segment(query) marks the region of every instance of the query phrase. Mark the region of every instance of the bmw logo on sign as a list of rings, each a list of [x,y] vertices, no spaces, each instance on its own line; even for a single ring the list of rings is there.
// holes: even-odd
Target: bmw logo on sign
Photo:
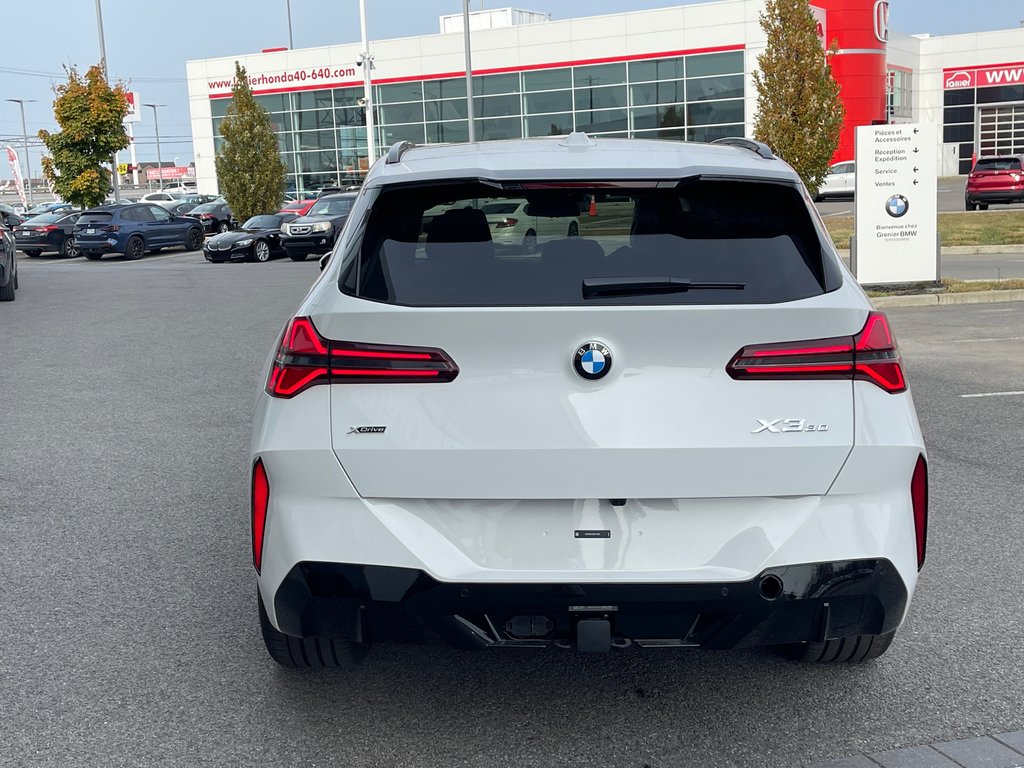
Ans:
[[[905,196],[896,194],[888,198],[885,204],[886,211],[892,218],[899,218],[905,215],[909,209],[909,202]]]
[[[610,350],[602,342],[590,341],[580,346],[575,352],[573,358],[573,368],[578,375],[587,380],[596,380],[604,377],[610,370],[612,363],[612,356]]]

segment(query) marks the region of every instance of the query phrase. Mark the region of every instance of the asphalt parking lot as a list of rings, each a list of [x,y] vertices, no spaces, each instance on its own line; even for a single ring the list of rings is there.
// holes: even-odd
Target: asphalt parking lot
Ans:
[[[458,652],[442,647],[377,647],[356,673],[290,673],[269,661],[259,636],[248,544],[248,443],[252,409],[267,352],[317,273],[316,262],[209,265],[198,255],[171,252],[137,262],[22,259],[17,302],[0,305],[0,511],[5,537],[0,575],[6,622],[0,645],[4,724],[0,732],[0,764],[40,766],[475,766],[794,767],[835,757],[1024,729],[1024,647],[1016,636],[1024,605],[1024,504],[1020,495],[1024,416],[1024,304],[970,305],[889,311],[904,354],[931,461],[932,511],[928,560],[908,619],[890,652],[876,663],[845,667],[795,665],[763,652],[626,651],[592,658],[565,653]]]

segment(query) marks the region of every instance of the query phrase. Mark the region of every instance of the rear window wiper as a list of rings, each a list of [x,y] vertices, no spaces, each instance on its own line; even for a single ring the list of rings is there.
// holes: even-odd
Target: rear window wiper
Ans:
[[[645,295],[672,294],[704,289],[717,290],[743,290],[747,285],[743,282],[692,281],[686,278],[652,276],[654,277],[632,277],[586,278],[582,281],[582,293],[584,299]]]

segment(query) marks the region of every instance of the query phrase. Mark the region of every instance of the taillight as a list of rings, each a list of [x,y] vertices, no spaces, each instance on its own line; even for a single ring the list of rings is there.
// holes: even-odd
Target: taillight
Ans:
[[[120,227],[119,225],[110,224],[112,225],[107,225],[103,227],[102,231],[107,232],[115,232],[119,231]]]
[[[904,392],[907,388],[897,347],[884,313],[870,312],[862,330],[856,335],[804,341],[750,345],[742,348],[725,368],[733,379],[856,379],[868,381],[891,393]]]
[[[914,518],[916,541],[918,570],[922,568],[925,561],[928,513],[928,492],[927,467],[924,457],[919,456],[911,481],[911,494]]]
[[[252,540],[253,564],[258,573],[261,569],[262,553],[269,496],[269,483],[262,459],[257,459],[253,469],[251,496],[251,518]]]
[[[55,225],[47,225],[36,228],[41,232],[50,232],[55,231],[62,228]]]
[[[266,392],[274,397],[289,398],[316,384],[443,382],[450,382],[458,375],[458,367],[446,353],[438,349],[329,340],[322,337],[308,317],[297,317],[287,324],[266,384]]]
[[[494,225],[497,229],[514,227],[518,223],[518,219],[512,218],[506,218],[498,222]]]

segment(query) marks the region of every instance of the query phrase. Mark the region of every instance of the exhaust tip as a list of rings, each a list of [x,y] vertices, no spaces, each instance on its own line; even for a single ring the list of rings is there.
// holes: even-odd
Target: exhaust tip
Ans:
[[[782,595],[784,588],[782,580],[777,576],[773,574],[767,574],[761,580],[759,586],[761,596],[766,600],[773,601]]]

